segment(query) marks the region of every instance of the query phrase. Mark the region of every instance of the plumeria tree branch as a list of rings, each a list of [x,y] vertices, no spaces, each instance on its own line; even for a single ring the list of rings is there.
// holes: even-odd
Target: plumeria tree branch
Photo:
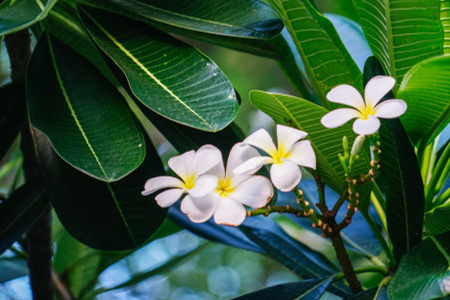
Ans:
[[[268,216],[269,214],[276,213],[282,214],[284,213],[288,213],[293,214],[298,217],[309,217],[309,215],[305,213],[305,211],[301,209],[296,208],[289,205],[283,206],[270,206],[270,205],[263,208],[258,208],[250,211],[249,209],[247,212],[247,217],[257,216],[261,215]]]

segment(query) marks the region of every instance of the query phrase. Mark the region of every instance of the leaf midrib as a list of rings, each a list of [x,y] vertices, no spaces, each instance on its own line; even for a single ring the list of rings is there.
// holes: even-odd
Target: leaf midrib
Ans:
[[[73,108],[62,79],[56,60],[51,42],[50,36],[47,32],[47,37],[49,48],[50,54],[55,71],[56,76],[60,87],[64,97],[65,101],[78,128],[90,151],[94,157],[98,165],[106,180],[110,181],[109,177],[106,173],[97,155],[89,141],[79,121],[75,111]]]
[[[186,108],[190,112],[208,127],[212,130],[215,128],[201,116],[193,109],[176,95],[165,85],[152,73],[135,57],[119,42],[100,24],[87,12],[83,10],[84,12],[91,20],[106,36],[108,38],[127,56],[158,85],[165,91],[174,99]]]

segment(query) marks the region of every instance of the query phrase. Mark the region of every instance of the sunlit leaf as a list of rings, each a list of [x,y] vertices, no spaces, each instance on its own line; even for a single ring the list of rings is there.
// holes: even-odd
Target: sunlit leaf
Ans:
[[[442,54],[443,40],[443,29],[441,26],[439,10],[440,6],[439,1],[433,0],[391,1],[377,0],[373,1],[369,0],[354,0],[355,8],[367,39],[374,54],[381,62],[387,74],[392,76],[397,79],[397,83],[400,84],[407,71],[416,64],[425,59]]]
[[[238,105],[233,87],[224,74],[215,63],[197,50],[166,34],[139,22],[92,8],[85,7],[79,10],[84,23],[96,42],[118,65],[127,77],[131,89],[138,99],[155,112],[177,122],[206,131],[217,131],[223,128],[233,120],[237,112]]]
[[[100,180],[110,182],[118,180],[136,169],[143,161],[145,154],[145,147],[143,135],[124,99],[116,89],[86,60],[76,52],[54,37],[45,35],[40,38],[29,64],[27,78],[27,93],[29,114],[32,125],[44,132],[49,138],[56,152],[71,165],[81,171]]]

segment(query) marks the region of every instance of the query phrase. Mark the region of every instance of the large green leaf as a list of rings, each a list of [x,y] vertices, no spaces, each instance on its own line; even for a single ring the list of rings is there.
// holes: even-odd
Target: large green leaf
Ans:
[[[29,115],[32,125],[44,132],[49,138],[56,152],[65,160],[74,167],[100,180],[110,182],[118,180],[131,172],[141,164],[145,155],[145,145],[143,135],[135,119],[122,96],[88,61],[56,38],[46,34],[41,37],[29,63],[27,77],[27,91]]]
[[[420,170],[414,150],[403,127],[398,119],[392,120],[383,120],[380,132],[381,136],[381,153],[380,162],[381,166],[380,171],[385,183],[384,187],[386,196],[386,216],[389,235],[393,245],[394,256],[397,262],[410,249],[418,244],[422,239],[424,207],[425,203],[424,196],[424,189]]]
[[[42,133],[35,131],[34,135],[39,151],[39,159],[45,172],[51,202],[62,224],[69,233],[81,242],[95,249],[108,250],[125,250],[134,249],[143,245],[158,228],[165,218],[166,210],[159,207],[152,196],[145,197],[140,194],[148,178],[164,174],[164,170],[157,154],[150,141],[146,141],[147,145],[146,159],[137,170],[119,181],[110,183],[96,180],[74,169],[67,164],[54,153],[47,139]]]
[[[283,124],[292,126],[301,130],[306,131],[316,154],[317,162],[317,169],[322,181],[338,193],[342,193],[346,185],[344,171],[339,161],[338,154],[342,152],[342,137],[346,135],[351,145],[356,136],[349,125],[345,125],[334,129],[328,129],[323,126],[320,121],[323,116],[329,111],[324,108],[303,99],[287,95],[268,93],[261,91],[252,91],[250,94],[251,103],[256,107],[272,117],[277,124]],[[355,174],[363,173],[368,171],[370,158],[364,153],[355,167]],[[366,186],[371,187],[367,184],[362,187]]]
[[[450,232],[446,233],[435,237],[428,237],[417,246],[409,251],[403,258],[397,271],[394,275],[391,282],[388,287],[389,300],[409,300],[436,299],[450,294],[450,287],[448,283],[450,279]]]
[[[48,12],[56,2],[58,0],[29,0],[11,1],[11,0],[3,3],[0,7],[0,36],[12,33],[20,30],[32,25],[34,23],[45,18]]]
[[[443,40],[443,32],[440,21],[440,10],[439,0],[413,0],[409,1],[363,0],[353,0],[361,24],[372,51],[382,64],[386,73],[397,79],[397,83],[401,83],[403,78],[408,70],[417,63],[427,58],[442,54]]]
[[[1,139],[0,148],[0,159],[4,156],[19,133],[24,123],[26,115],[26,103],[25,84],[22,82],[17,82],[5,85],[0,88],[0,141]]]
[[[432,58],[422,62],[413,67],[405,76],[403,81],[398,90],[397,97],[406,101],[408,105],[407,111],[401,118],[403,124],[410,138],[414,144],[423,144],[424,147],[435,138],[450,121],[450,56],[439,56],[441,57]]]
[[[0,203],[0,255],[27,231],[37,220],[48,206],[49,204],[49,200],[46,194],[44,185],[41,180],[35,179],[34,181],[28,182],[17,190],[6,200]]]
[[[326,99],[326,94],[334,87],[341,84],[348,84],[354,86],[361,92],[363,88],[362,79],[362,74],[344,46],[331,22],[321,14],[317,10],[308,0],[269,0],[280,16],[288,30],[295,44],[303,62],[308,76],[319,97],[322,105],[326,107],[330,107],[329,103]]]
[[[280,300],[299,300],[303,299],[308,300],[316,300],[320,299],[332,281],[333,277],[330,278],[322,279],[315,279],[291,283],[283,284],[278,285],[266,288],[253,293],[247,294],[237,298],[233,298],[236,300],[271,300],[275,299]]]
[[[131,88],[136,97],[152,110],[174,121],[196,128],[213,132],[222,129],[232,121],[237,113],[238,105],[233,87],[224,74],[215,63],[197,50],[166,34],[139,22],[106,12],[84,6],[79,12],[85,25],[98,45],[115,61],[126,75]]]
[[[197,31],[222,35],[250,38],[271,38],[283,28],[282,22],[278,19],[276,14],[270,6],[262,1],[254,0],[231,0],[227,1],[215,0],[204,1],[202,0],[191,0],[187,6],[183,1],[173,0],[112,0],[111,2],[128,10],[143,16],[152,20],[176,27],[187,28]]]
[[[450,231],[450,202],[448,202],[434,208],[430,211],[425,214],[424,222],[427,233],[434,235],[441,234]]]

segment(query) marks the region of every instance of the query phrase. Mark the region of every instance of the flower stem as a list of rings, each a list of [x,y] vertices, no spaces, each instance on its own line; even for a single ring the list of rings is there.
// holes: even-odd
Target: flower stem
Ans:
[[[247,217],[262,215],[267,216],[272,213],[277,213],[281,214],[286,213],[290,213],[295,215],[298,217],[308,217],[303,210],[292,207],[288,205],[284,206],[269,206],[262,208],[255,209],[251,211],[247,211]]]
[[[292,190],[297,197],[297,201],[303,210],[305,214],[305,216],[307,216],[311,219],[313,223],[313,227],[321,229],[324,233],[331,233],[331,229],[328,225],[328,224],[324,223],[321,218],[320,219],[314,211],[314,210],[310,208],[309,203],[308,201],[304,200],[303,196],[303,192],[297,187],[296,187]]]

